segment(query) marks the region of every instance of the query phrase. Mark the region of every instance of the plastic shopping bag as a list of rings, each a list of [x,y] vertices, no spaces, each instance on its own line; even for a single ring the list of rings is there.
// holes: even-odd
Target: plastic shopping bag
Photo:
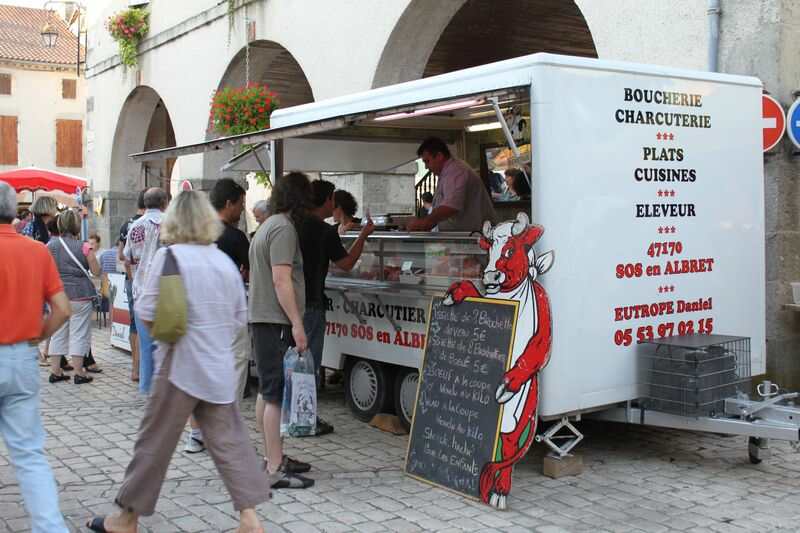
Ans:
[[[298,436],[313,435],[316,430],[317,408],[316,381],[313,357],[310,351],[299,353],[294,347],[290,347],[284,357],[284,376],[285,380],[281,418],[281,435]]]

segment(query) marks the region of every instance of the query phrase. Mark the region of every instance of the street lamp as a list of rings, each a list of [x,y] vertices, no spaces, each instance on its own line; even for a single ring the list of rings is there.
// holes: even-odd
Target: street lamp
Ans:
[[[55,48],[58,36],[58,32],[54,28],[48,21],[42,28],[41,33],[42,40],[43,44],[46,48]]]
[[[78,17],[77,46],[76,70],[79,77],[80,75],[80,54],[81,14],[86,12],[85,7],[79,2],[72,0],[47,0],[44,5],[43,9],[48,10],[48,6],[52,4],[62,4],[74,6],[78,13]],[[42,28],[40,33],[43,45],[47,48],[55,48],[58,38],[58,30],[48,21]]]

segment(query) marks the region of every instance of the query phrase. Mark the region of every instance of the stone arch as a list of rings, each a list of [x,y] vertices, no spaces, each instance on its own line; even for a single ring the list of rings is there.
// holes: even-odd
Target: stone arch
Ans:
[[[278,97],[280,107],[289,107],[315,101],[313,91],[302,68],[291,52],[277,42],[266,40],[256,40],[249,44],[250,81],[267,85]],[[229,63],[218,85],[218,89],[227,86],[243,86],[246,82],[246,48],[241,48]],[[229,149],[205,153],[203,166],[204,178],[214,180],[221,177],[219,168],[234,155]],[[220,137],[210,130],[206,132],[206,140]]]
[[[385,46],[373,79],[373,87],[379,87],[539,52],[548,52],[597,58],[597,53],[590,30],[578,6],[571,0],[494,0],[490,2],[479,0],[445,0],[438,2],[423,0],[412,0],[398,21]]]
[[[139,162],[133,160],[128,156],[133,153],[176,146],[175,134],[168,109],[158,92],[148,86],[138,86],[130,93],[122,107],[117,121],[112,148],[110,170],[110,192],[106,213],[109,231],[112,237],[124,221],[128,219],[135,211],[135,201],[139,190],[145,187],[159,186],[170,192],[170,178],[175,162],[174,158],[162,160]]]
[[[160,186],[169,192],[169,179],[176,159],[171,159],[142,162],[137,162],[128,157],[132,153],[176,146],[175,133],[169,113],[163,100],[155,90],[148,86],[139,86],[132,91],[124,103],[117,122],[112,150],[110,174],[112,191],[137,191],[143,187]]]

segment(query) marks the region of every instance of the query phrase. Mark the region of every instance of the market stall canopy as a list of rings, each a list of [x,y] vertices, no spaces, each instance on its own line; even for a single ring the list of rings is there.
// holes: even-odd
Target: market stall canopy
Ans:
[[[44,190],[48,191],[59,190],[70,194],[75,192],[79,188],[84,189],[87,184],[86,180],[80,177],[53,171],[33,167],[29,167],[0,173],[0,181],[4,181],[17,191],[31,191]]]

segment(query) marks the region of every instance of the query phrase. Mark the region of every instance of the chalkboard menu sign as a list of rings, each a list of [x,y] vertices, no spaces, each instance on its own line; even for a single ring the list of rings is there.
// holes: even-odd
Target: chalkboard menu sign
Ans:
[[[480,498],[479,484],[482,467],[493,459],[499,433],[502,406],[496,402],[495,392],[508,368],[514,335],[518,306],[517,301],[469,298],[459,304],[444,306],[440,298],[433,300],[429,314],[427,343],[422,366],[406,462],[406,472],[411,476],[474,498]]]

